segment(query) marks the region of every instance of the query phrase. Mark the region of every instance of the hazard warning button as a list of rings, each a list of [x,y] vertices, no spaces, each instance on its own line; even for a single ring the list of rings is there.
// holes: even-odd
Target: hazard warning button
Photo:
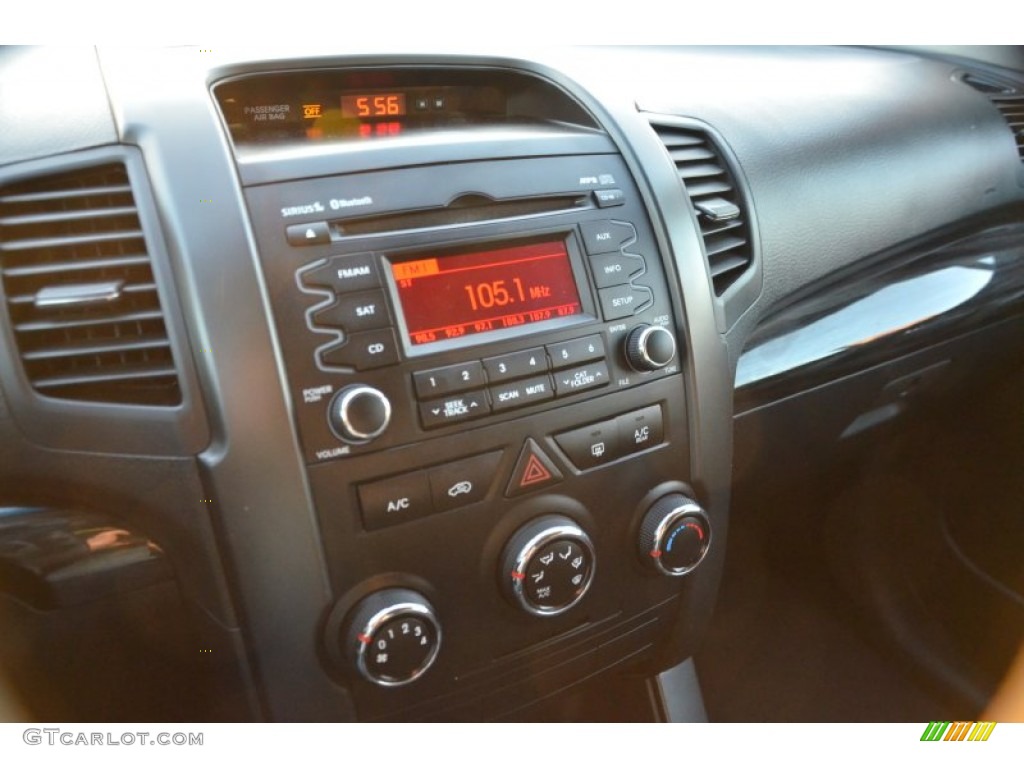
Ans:
[[[533,439],[527,438],[511,476],[506,492],[506,497],[512,497],[533,491],[560,481],[562,477],[561,473],[553,462]]]

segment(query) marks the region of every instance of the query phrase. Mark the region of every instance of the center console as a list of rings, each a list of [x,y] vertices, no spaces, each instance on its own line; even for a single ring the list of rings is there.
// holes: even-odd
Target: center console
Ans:
[[[491,160],[462,156],[435,163],[401,164],[403,120],[384,117],[442,92],[449,103],[468,87],[465,74],[440,80],[397,73],[389,90],[339,88],[337,111],[355,120],[351,136],[375,140],[375,164],[390,166],[248,184],[245,193],[335,600],[325,611],[320,639],[324,670],[351,693],[360,719],[472,719],[504,717],[604,670],[626,667],[655,671],[680,655],[664,641],[686,617],[695,571],[715,541],[716,513],[704,509],[688,481],[690,455],[686,387],[687,329],[672,265],[661,251],[639,187],[617,151],[553,151],[525,138]],[[239,150],[264,128],[232,124],[233,115],[292,115],[300,109],[239,107],[260,78],[230,82],[231,115],[224,92],[217,92]],[[451,123],[437,116],[407,124],[434,138],[451,136]],[[297,143],[292,127],[273,140]],[[490,92],[488,110],[501,99]]]

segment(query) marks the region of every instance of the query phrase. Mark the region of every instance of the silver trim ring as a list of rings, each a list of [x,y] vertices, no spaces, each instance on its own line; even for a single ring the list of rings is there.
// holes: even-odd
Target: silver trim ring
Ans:
[[[672,525],[681,518],[689,515],[701,518],[705,524],[704,528],[707,534],[707,538],[704,544],[699,557],[692,565],[679,569],[672,569],[665,567],[661,557],[651,557],[657,570],[665,575],[674,577],[686,575],[698,567],[705,557],[711,544],[712,534],[710,522],[704,510],[694,502],[687,502],[670,511],[662,520],[654,531],[653,546],[661,551],[665,534]]]
[[[568,604],[558,608],[544,608],[533,605],[525,595],[524,579],[516,579],[510,574],[505,574],[511,581],[513,595],[524,610],[533,615],[547,617],[559,615],[573,607],[584,597],[592,584],[597,563],[593,545],[588,535],[576,524],[558,524],[545,529],[528,540],[520,549],[516,557],[513,572],[524,574],[530,561],[539,550],[555,540],[568,538],[577,542],[585,549],[590,559],[589,575]]]
[[[378,389],[364,385],[356,385],[345,389],[341,392],[335,406],[338,418],[341,422],[341,439],[348,441],[367,442],[377,437],[385,431],[389,425],[392,411],[390,400]],[[353,427],[348,418],[348,406],[352,398],[363,393],[370,394],[379,398],[384,404],[385,415],[382,424],[377,430],[367,433],[361,432]]]
[[[439,652],[442,639],[442,632],[440,624],[431,608],[424,604],[412,602],[400,602],[382,609],[369,618],[356,636],[359,644],[356,655],[356,665],[359,672],[366,680],[384,687],[399,687],[413,682],[423,675],[433,664]],[[434,627],[435,639],[432,650],[421,666],[414,670],[409,679],[399,680],[390,680],[374,676],[369,670],[366,663],[366,654],[371,644],[361,638],[372,639],[378,630],[392,620],[400,617],[404,614],[414,614],[416,618],[423,619]]]
[[[651,366],[651,370],[657,370],[665,367],[675,358],[677,349],[675,339],[673,334],[663,327],[658,325],[649,325],[641,331],[637,338],[637,343],[636,348],[641,357],[647,365]],[[672,355],[664,362],[653,361],[647,351],[647,341],[652,333],[656,331],[662,331],[667,335],[672,345]]]

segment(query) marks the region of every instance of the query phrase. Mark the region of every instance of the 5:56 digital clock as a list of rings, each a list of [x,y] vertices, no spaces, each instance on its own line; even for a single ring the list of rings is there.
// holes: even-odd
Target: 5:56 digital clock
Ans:
[[[341,113],[344,118],[364,119],[401,117],[406,115],[406,94],[399,92],[375,92],[359,94],[347,94],[341,96]]]

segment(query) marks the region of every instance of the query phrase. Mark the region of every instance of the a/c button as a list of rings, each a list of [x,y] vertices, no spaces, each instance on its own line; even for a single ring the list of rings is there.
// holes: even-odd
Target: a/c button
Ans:
[[[358,491],[364,526],[368,530],[374,530],[398,524],[430,514],[434,511],[431,502],[430,488],[427,473],[422,470],[381,481],[360,485]]]

